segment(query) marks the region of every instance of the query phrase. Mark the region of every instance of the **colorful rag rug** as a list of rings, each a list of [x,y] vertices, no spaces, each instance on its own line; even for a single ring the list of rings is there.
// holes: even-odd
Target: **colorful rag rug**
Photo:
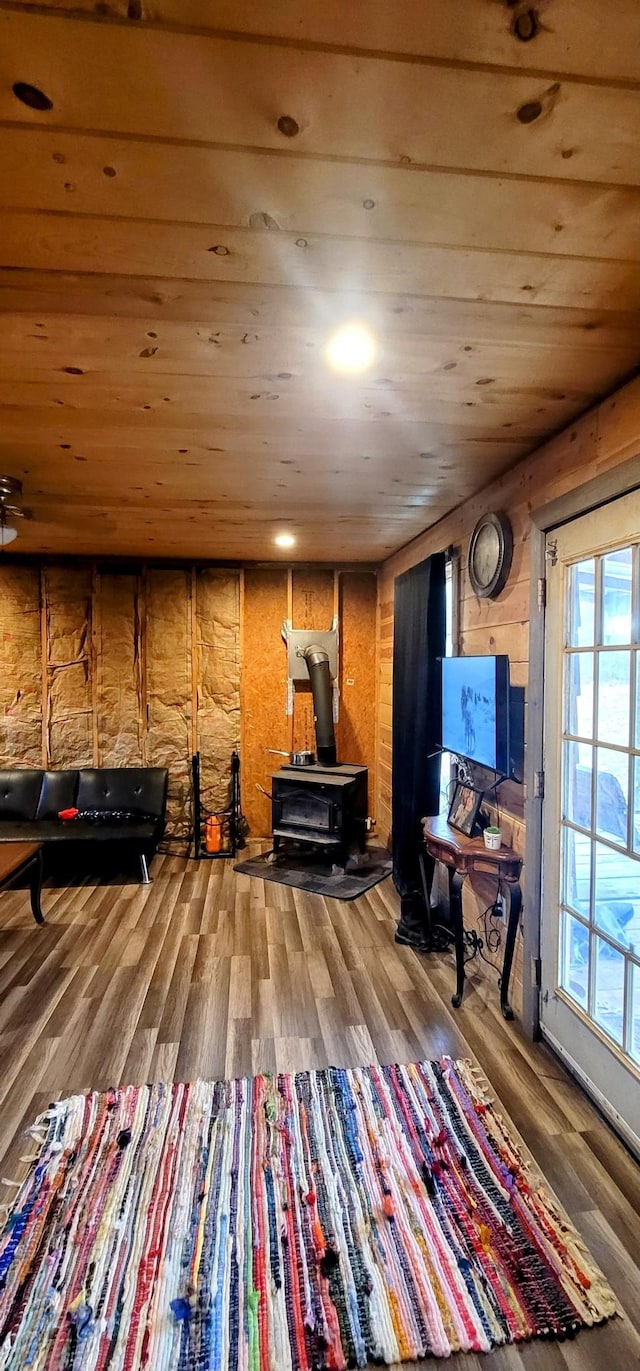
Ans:
[[[446,1059],[436,1063],[265,1076],[228,1082],[139,1086],[71,1098],[51,1107],[32,1131],[40,1149],[3,1230],[0,1253],[0,1365],[4,1369],[156,1371],[280,1371],[363,1366],[369,1361],[396,1362],[464,1350],[481,1351],[534,1336],[564,1338],[617,1312],[615,1300],[572,1225],[537,1181],[471,1065]]]

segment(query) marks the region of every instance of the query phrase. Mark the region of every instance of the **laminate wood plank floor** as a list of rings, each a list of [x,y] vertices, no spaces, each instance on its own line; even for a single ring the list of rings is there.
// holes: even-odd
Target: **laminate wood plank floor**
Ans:
[[[428,1365],[464,1371],[630,1371],[640,1366],[640,1169],[548,1049],[528,1043],[516,1024],[506,1024],[500,1016],[495,976],[483,964],[471,967],[463,1006],[456,1013],[449,1004],[455,976],[452,954],[421,956],[394,944],[397,899],[390,879],[354,902],[342,903],[234,873],[231,862],[196,863],[170,855],[155,859],[151,886],[86,881],[79,886],[44,889],[45,926],[34,924],[26,890],[7,891],[0,898],[0,1176],[18,1176],[30,1147],[23,1131],[51,1099],[113,1084],[208,1077],[434,1058],[442,1054],[475,1057],[532,1155],[577,1225],[617,1293],[626,1315],[562,1345],[541,1342],[497,1350],[486,1357],[464,1355]]]

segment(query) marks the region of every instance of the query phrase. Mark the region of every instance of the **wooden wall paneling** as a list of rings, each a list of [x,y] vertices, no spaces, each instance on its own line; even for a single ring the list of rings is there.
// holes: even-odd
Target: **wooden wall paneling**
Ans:
[[[527,621],[529,613],[529,581],[526,575],[514,580],[512,572],[505,588],[496,601],[478,599],[472,591],[466,566],[461,574],[460,625],[465,628],[475,628],[497,622],[508,624]]]
[[[615,396],[584,416],[504,476],[478,494],[384,564],[379,573],[379,593],[384,630],[381,634],[378,733],[380,750],[391,735],[391,689],[383,682],[384,654],[390,660],[393,625],[393,589],[395,576],[435,551],[454,544],[460,547],[462,568],[461,646],[464,653],[508,652],[513,683],[527,688],[529,651],[529,580],[530,512],[624,463],[640,452],[640,381],[635,379]],[[495,601],[477,601],[470,591],[466,570],[468,540],[478,516],[490,509],[504,508],[512,519],[516,539],[511,576],[504,591]],[[500,805],[505,831],[518,851],[525,853],[524,789],[509,781],[500,788]],[[390,779],[382,763],[379,769],[377,803],[385,838],[390,833]],[[467,918],[477,921],[487,901],[474,881],[465,892]],[[517,968],[522,961],[519,939]]]
[[[289,751],[291,746],[291,722],[286,713],[287,675],[286,653],[281,637],[282,621],[288,617],[287,572],[285,568],[261,569],[248,568],[245,573],[243,642],[242,646],[243,674],[242,686],[243,702],[242,798],[244,812],[252,836],[263,836],[271,832],[271,809],[269,800],[256,788],[259,784],[269,792],[271,776],[285,759],[269,755],[268,748],[279,748]]]
[[[39,574],[37,568],[12,565],[4,557],[0,563],[0,602],[1,606],[0,645],[0,765],[6,767],[18,764],[39,767],[42,762],[42,687]]]
[[[73,567],[52,565],[46,568],[43,580],[45,590],[47,667],[49,679],[48,715],[47,719],[49,764],[55,768],[91,766],[93,762],[93,692],[91,674],[91,570],[89,566]]]
[[[365,764],[369,769],[369,807],[372,814],[375,794],[375,731],[376,687],[375,674],[376,652],[376,576],[371,573],[343,572],[340,577],[340,629],[341,641],[340,664],[340,715],[336,731],[339,761]]]
[[[119,572],[102,567],[100,571],[98,586],[98,618],[99,630],[97,643],[98,685],[96,720],[98,734],[100,764],[104,766],[135,766],[144,764],[143,734],[145,729],[146,701],[142,688],[140,655],[141,651],[138,596],[139,592],[139,575],[135,572]]]
[[[293,627],[299,629],[326,629],[331,627],[334,611],[334,572],[308,570],[294,567],[292,575],[292,615]],[[314,720],[313,701],[310,685],[300,685],[294,689],[293,750],[309,749],[315,752],[317,747]]]
[[[147,763],[152,766],[168,766],[170,771],[168,810],[169,833],[183,835],[188,832],[190,823],[190,804],[191,670],[190,573],[187,569],[171,570],[149,568],[147,573],[146,634],[146,679],[148,712]]]
[[[212,808],[224,808],[229,802],[230,759],[232,750],[238,750],[240,742],[240,572],[202,568],[197,570],[195,580],[197,675],[197,744],[201,759],[201,776],[205,805]]]
[[[391,162],[404,157],[415,163],[581,180],[602,180],[620,184],[638,184],[639,172],[635,143],[638,104],[635,90],[566,79],[561,82],[533,79],[525,72],[467,67],[461,96],[461,72],[447,65],[403,62],[274,44],[258,44],[134,25],[88,23],[80,19],[9,10],[3,12],[3,43],[9,71],[21,72],[29,55],[28,77],[47,91],[55,106],[47,117],[48,125],[209,142],[211,138],[211,89],[217,91],[215,131],[217,143],[283,149],[283,136],[277,125],[280,115],[293,112],[299,125],[295,152]],[[43,117],[18,104],[8,81],[0,94],[0,119],[36,123]],[[547,117],[529,125],[518,122],[516,110],[537,97]],[[112,80],[112,72],[126,70],[130,76],[125,88]],[[492,137],[478,137],[478,110]],[[372,111],[384,107],[385,119],[372,118]],[[576,147],[575,127],[586,132]]]

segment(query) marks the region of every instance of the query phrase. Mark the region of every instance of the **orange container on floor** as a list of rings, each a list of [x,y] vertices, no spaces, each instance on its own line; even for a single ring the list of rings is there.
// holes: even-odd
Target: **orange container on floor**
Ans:
[[[205,849],[207,853],[216,853],[221,851],[222,847],[222,823],[220,818],[215,815],[207,817],[205,828]]]

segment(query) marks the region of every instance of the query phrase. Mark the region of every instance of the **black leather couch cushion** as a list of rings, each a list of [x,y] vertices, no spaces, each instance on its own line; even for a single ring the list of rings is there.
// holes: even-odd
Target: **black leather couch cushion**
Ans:
[[[4,770],[0,772],[0,822],[15,820],[22,821],[33,821],[36,816],[42,785],[43,771],[38,769],[20,769]]]
[[[127,810],[144,816],[155,815],[160,819],[164,813],[167,778],[167,771],[162,768],[93,768],[80,770],[75,802],[79,811],[96,810]]]
[[[141,820],[124,824],[98,824],[78,819],[66,822],[56,819],[41,820],[36,822],[0,820],[0,841],[37,841],[47,844],[81,843],[87,841],[98,843],[127,842],[141,844],[157,843],[161,834],[162,822]]]
[[[0,842],[17,841],[39,841],[46,845],[119,842],[133,844],[149,855],[156,847],[164,828],[168,774],[165,768],[77,769],[54,772],[24,768],[0,771]],[[98,823],[81,820],[64,821],[58,818],[60,810],[75,806],[83,810],[120,811],[119,818],[112,822]],[[126,811],[132,816],[125,821],[121,811]]]
[[[76,794],[78,781],[78,770],[45,771],[42,774],[42,786],[36,816],[37,821],[56,819],[60,811],[75,805]]]

